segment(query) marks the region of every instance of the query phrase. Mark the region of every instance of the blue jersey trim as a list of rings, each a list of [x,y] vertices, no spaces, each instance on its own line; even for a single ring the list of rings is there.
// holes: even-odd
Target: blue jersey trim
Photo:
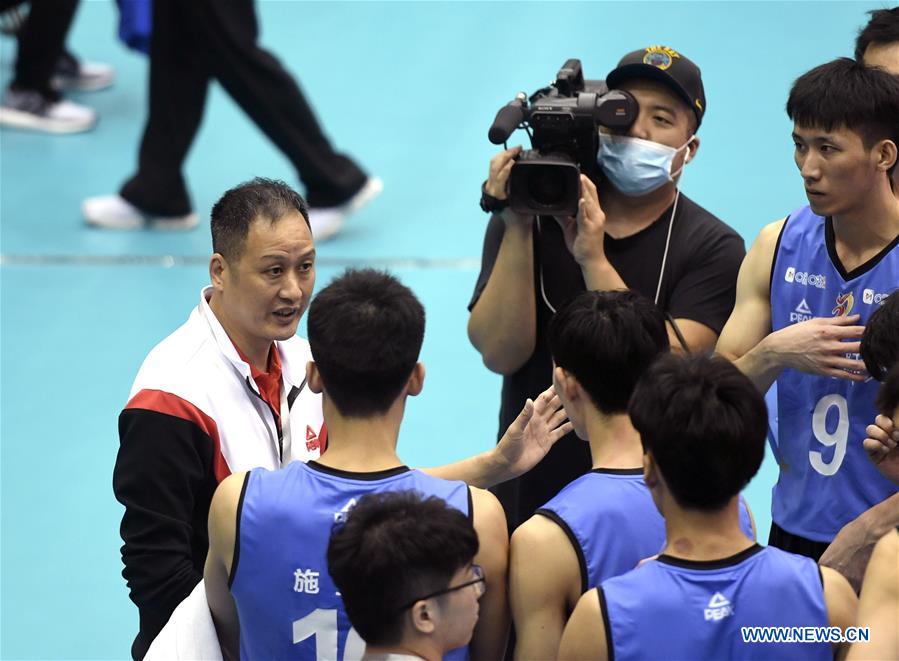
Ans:
[[[574,532],[566,522],[554,511],[547,509],[541,508],[534,513],[543,516],[549,519],[558,525],[564,532],[575,551],[577,557],[581,581],[581,586],[580,593],[582,594],[587,591],[588,585],[588,575],[586,559],[581,545]]]
[[[786,216],[778,234],[772,258],[772,262],[770,267],[769,282],[769,298],[773,288],[775,269],[776,271],[777,258],[780,248],[782,239],[788,223],[791,217],[791,214]]]
[[[832,217],[826,217],[824,221],[824,235],[827,252],[834,267],[843,279],[847,282],[863,275],[877,266],[899,243],[899,234],[878,253],[874,256],[854,269],[850,272],[846,271],[839,257],[836,248],[835,233]]]
[[[606,633],[606,641],[608,661],[614,661],[614,646],[612,636],[612,630],[609,618],[605,595],[602,586],[599,586],[596,591],[598,596],[599,606]]]
[[[687,569],[706,570],[715,570],[736,565],[742,562],[760,552],[766,548],[755,542],[753,545],[734,555],[724,558],[709,560],[692,560],[680,558],[666,554],[662,554],[657,557],[657,561],[666,564]]]
[[[231,567],[228,578],[227,585],[230,590],[234,580],[239,562],[240,550],[240,538],[242,512],[245,496],[251,473],[247,472],[244,477],[236,510],[236,515],[235,536],[233,554]]]
[[[405,473],[412,471],[408,466],[403,465],[379,471],[362,472],[350,471],[339,469],[322,464],[314,460],[306,462],[306,466],[317,472],[352,480],[372,481],[376,481],[388,478]]]

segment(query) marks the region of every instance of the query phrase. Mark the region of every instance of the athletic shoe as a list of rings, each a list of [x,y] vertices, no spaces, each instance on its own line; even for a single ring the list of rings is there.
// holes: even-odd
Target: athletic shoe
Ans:
[[[339,232],[347,215],[351,214],[360,209],[380,194],[383,189],[383,181],[377,177],[370,177],[359,191],[345,203],[332,207],[309,207],[308,214],[313,236],[316,241],[325,241],[331,238]]]
[[[0,125],[5,126],[59,134],[84,132],[91,129],[97,123],[97,113],[92,109],[61,98],[54,99],[32,90],[14,90],[10,88],[5,92],[0,100]]]
[[[87,198],[82,203],[82,213],[86,223],[99,228],[121,230],[133,230],[145,228],[164,230],[188,230],[194,228],[198,223],[198,215],[192,212],[184,215],[174,216],[160,216],[147,213],[134,206],[118,195],[107,195],[97,197]]]
[[[105,89],[112,85],[115,77],[115,72],[113,67],[107,64],[79,61],[70,53],[64,52],[57,62],[51,82],[52,87],[57,90],[94,91]]]

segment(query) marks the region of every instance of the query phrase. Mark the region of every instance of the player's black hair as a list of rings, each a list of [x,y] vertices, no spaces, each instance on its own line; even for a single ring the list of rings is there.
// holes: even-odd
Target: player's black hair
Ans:
[[[899,363],[896,363],[888,373],[881,386],[878,392],[877,401],[878,410],[885,416],[892,417],[899,407]]]
[[[648,299],[630,290],[615,291],[587,291],[576,296],[559,309],[550,322],[548,333],[548,344],[555,363],[575,376],[598,409],[606,414],[624,413],[636,382],[647,367],[661,354],[669,351],[669,341],[663,313]]]
[[[386,412],[404,387],[417,361],[423,340],[425,324],[425,310],[411,290],[387,273],[371,269],[354,270],[349,269],[318,293],[311,303],[308,314],[308,338],[312,355],[323,381],[325,391],[342,415],[356,417],[369,416]]]
[[[899,289],[886,299],[879,308],[874,311],[867,321],[861,340],[861,356],[870,375],[878,381],[882,381],[891,368],[899,363]]]
[[[646,371],[636,387],[630,402],[629,411],[634,427],[640,433],[645,453],[651,453],[674,499],[684,508],[708,511],[720,509],[742,490],[759,469],[763,458],[767,428],[767,410],[762,395],[742,372],[724,358],[703,356],[680,357],[669,354],[660,358]]]
[[[309,226],[308,209],[305,200],[285,183],[281,181],[258,177],[227,190],[213,206],[211,214],[211,227],[213,251],[221,255],[230,262],[239,260],[252,222],[258,218],[266,220],[273,224],[292,211],[298,211]]]
[[[840,58],[814,68],[797,79],[790,92],[786,107],[787,114],[797,125],[810,128],[820,128],[827,131],[842,127],[858,133],[867,149],[871,149],[879,140],[888,139],[899,145],[899,78],[879,68],[871,68],[850,58]]]
[[[855,47],[855,57],[857,61],[862,62],[868,46],[872,44],[882,44],[899,43],[899,6],[889,9],[873,10],[868,12],[871,18],[867,25],[859,32]]]
[[[395,645],[403,638],[404,606],[423,596],[446,588],[455,574],[472,562],[479,549],[478,538],[468,517],[437,497],[423,498],[414,492],[390,492],[365,495],[350,512],[344,525],[332,533],[327,552],[328,570],[342,597],[347,614],[353,626],[368,645]]]

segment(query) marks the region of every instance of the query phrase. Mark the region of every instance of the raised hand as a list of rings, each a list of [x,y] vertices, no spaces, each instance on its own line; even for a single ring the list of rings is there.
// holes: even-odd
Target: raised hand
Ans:
[[[572,425],[567,420],[567,415],[552,386],[537,397],[536,401],[527,400],[520,414],[509,427],[501,439],[496,449],[503,458],[510,472],[515,476],[523,474],[539,463],[557,441],[572,430]]]

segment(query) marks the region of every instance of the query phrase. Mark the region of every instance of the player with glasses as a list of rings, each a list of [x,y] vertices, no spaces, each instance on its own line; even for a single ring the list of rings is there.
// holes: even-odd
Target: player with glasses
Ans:
[[[470,571],[473,579],[461,584],[432,592],[424,596],[416,598],[400,608],[400,612],[404,611],[412,607],[418,602],[444,595],[474,585],[476,598],[480,598],[486,591],[486,578],[483,570],[479,565],[471,564]]]
[[[354,629],[366,643],[363,661],[405,661],[415,659],[440,660],[445,653],[468,644],[478,623],[479,600],[486,592],[485,570],[472,562],[478,550],[478,539],[469,517],[435,496],[425,498],[413,491],[375,493],[364,496],[349,513],[345,524],[332,534],[327,555],[329,572],[342,597],[345,609]]]

